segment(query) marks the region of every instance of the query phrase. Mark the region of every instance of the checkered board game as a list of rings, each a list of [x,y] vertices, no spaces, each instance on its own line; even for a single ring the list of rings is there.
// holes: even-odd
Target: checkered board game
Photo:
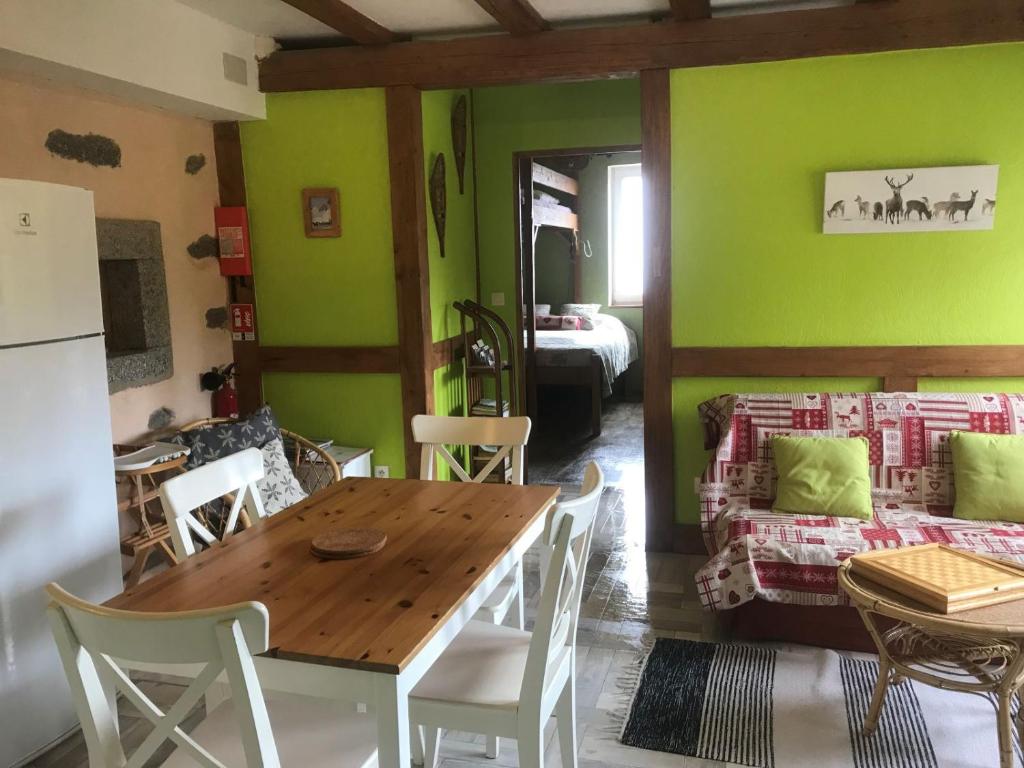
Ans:
[[[850,558],[853,572],[906,596],[942,613],[951,613],[1017,599],[1024,598],[1024,569],[1002,561],[959,550],[940,544],[927,545],[863,552]]]

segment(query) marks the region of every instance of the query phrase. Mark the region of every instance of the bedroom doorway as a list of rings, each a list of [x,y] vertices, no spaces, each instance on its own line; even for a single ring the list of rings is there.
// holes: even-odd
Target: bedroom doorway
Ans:
[[[517,281],[521,374],[526,410],[534,421],[527,462],[528,481],[576,486],[588,461],[597,460],[605,471],[608,483],[621,491],[628,521],[642,540],[644,513],[642,322],[643,318],[643,206],[640,146],[625,146],[521,152],[516,155]]]

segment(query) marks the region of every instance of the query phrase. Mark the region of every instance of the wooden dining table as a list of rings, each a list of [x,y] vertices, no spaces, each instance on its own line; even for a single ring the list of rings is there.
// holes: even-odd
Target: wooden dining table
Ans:
[[[369,704],[377,720],[380,768],[408,768],[410,761],[409,692],[543,531],[547,511],[560,493],[557,487],[357,478],[345,479],[221,542],[106,602],[109,607],[138,611],[177,611],[220,606],[243,601],[259,601],[267,607],[270,619],[268,652],[255,658],[262,686],[268,689]],[[353,560],[325,560],[310,553],[310,542],[317,535],[346,528],[378,528],[388,536],[381,551]]]

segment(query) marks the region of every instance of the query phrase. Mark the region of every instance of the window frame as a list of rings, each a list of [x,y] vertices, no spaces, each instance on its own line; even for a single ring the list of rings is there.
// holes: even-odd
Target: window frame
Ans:
[[[644,285],[642,279],[639,297],[628,296],[617,301],[615,277],[615,213],[619,196],[617,189],[618,184],[623,178],[640,177],[642,186],[642,162],[636,162],[610,164],[607,168],[607,212],[608,306],[618,308],[643,308]],[[643,223],[641,219],[640,225],[641,237],[643,232]],[[641,270],[643,256],[641,247]],[[630,169],[625,173],[620,169]]]

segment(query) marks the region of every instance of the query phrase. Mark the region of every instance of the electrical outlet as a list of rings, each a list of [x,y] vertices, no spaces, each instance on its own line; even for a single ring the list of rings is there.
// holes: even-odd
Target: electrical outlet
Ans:
[[[504,292],[495,292],[491,294],[491,305],[496,307],[505,305],[505,296]]]
[[[388,465],[376,465],[374,468],[374,478],[390,478],[390,469]]]

